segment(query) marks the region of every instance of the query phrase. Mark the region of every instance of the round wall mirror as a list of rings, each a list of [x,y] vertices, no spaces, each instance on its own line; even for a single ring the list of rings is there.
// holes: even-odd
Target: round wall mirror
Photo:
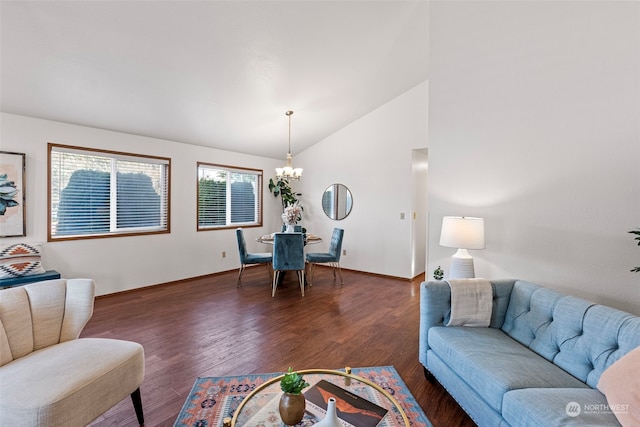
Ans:
[[[342,220],[348,216],[352,208],[352,195],[349,189],[344,184],[331,184],[324,192],[322,198],[322,204],[323,210],[328,217],[335,220]]]

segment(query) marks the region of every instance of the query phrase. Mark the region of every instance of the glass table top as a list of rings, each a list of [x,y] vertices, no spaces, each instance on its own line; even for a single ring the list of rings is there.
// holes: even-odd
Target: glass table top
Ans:
[[[325,391],[331,389],[331,395],[337,399],[336,405],[339,417],[354,424],[349,423],[344,425],[367,425],[384,427],[401,426],[410,426],[409,421],[399,402],[390,394],[379,385],[367,379],[351,374],[351,369],[346,367],[345,371],[313,369],[296,371],[311,385],[303,390],[307,401],[305,414],[303,419],[297,426],[310,426],[319,422],[325,416],[322,407],[326,408],[326,402],[329,396]],[[279,401],[283,393],[280,388],[280,381],[284,375],[279,375],[258,386],[255,390],[245,397],[238,407],[233,416],[224,420],[224,426],[229,427],[251,426],[280,427],[285,425],[280,418],[279,411]],[[381,416],[382,410],[375,414],[366,409],[369,401],[374,404],[371,408],[383,408],[387,413]],[[313,402],[319,403],[319,409]],[[358,398],[365,401],[357,402]],[[346,393],[333,396],[342,392]]]

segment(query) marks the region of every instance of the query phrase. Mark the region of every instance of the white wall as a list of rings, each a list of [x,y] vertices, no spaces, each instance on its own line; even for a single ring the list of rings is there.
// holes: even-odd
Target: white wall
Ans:
[[[196,162],[200,161],[264,169],[265,199],[264,227],[246,229],[249,251],[264,251],[268,249],[254,241],[255,237],[281,228],[281,203],[267,191],[268,180],[285,159],[269,159],[163,140],[2,113],[0,117],[0,150],[26,153],[27,237],[5,238],[0,243],[7,244],[23,241],[44,243],[44,266],[48,269],[56,269],[65,277],[89,277],[97,282],[97,295],[106,294],[239,268],[235,230],[196,232]],[[305,167],[304,179],[293,186],[303,193],[302,202],[305,209],[303,224],[312,232],[326,238],[323,243],[313,247],[314,251],[326,251],[333,226],[345,227],[345,248],[348,254],[340,263],[346,268],[400,277],[412,277],[410,222],[412,208],[411,187],[412,149],[426,146],[427,87],[424,83],[393,100],[295,158],[293,164]],[[47,243],[47,142],[143,154],[171,157],[171,234],[52,242]],[[326,217],[320,208],[321,194],[333,182],[345,183],[354,195],[354,210],[346,220],[337,222]],[[400,212],[405,212],[405,220],[399,220]],[[226,251],[227,257],[221,258],[222,251]]]
[[[433,2],[430,7],[429,204],[430,209],[429,274],[440,264],[447,273],[453,249],[438,246],[442,215],[462,215],[486,217],[486,251],[473,251],[477,276],[493,278],[522,278],[640,315],[640,274],[628,272],[640,263],[640,250],[628,232],[640,225],[640,2],[531,2],[489,1]]]
[[[301,164],[304,168],[302,180],[294,184],[295,188],[303,193],[302,202],[304,208],[303,223],[312,233],[330,237],[333,227],[343,228],[345,232],[343,246],[348,252],[339,262],[345,268],[404,278],[413,278],[411,247],[411,213],[414,208],[412,197],[412,149],[426,148],[427,124],[428,85],[424,82],[394,99],[294,157],[294,165]],[[353,197],[353,208],[351,214],[342,221],[331,220],[322,212],[321,197],[325,189],[334,182],[344,184],[351,190]],[[312,250],[326,251],[328,244]],[[400,213],[405,213],[405,220],[400,219]]]
[[[266,183],[279,161],[168,141],[90,128],[2,113],[0,117],[0,150],[26,153],[27,237],[4,238],[0,243],[4,245],[21,241],[32,242],[47,242],[47,142],[143,154],[151,154],[171,158],[171,234],[94,239],[44,243],[44,266],[48,269],[56,269],[65,277],[87,277],[96,280],[97,295],[105,294],[238,268],[239,262],[235,230],[196,232],[196,161],[263,169]],[[281,225],[279,202],[265,189],[264,199],[265,205],[264,228],[246,228],[246,238],[249,251],[265,251],[265,246],[255,242],[255,237],[270,232]],[[227,257],[222,259],[222,251],[226,251]]]

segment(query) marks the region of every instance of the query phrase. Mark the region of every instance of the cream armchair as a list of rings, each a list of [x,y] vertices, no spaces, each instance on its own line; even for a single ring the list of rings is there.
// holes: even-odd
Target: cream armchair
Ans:
[[[92,315],[95,289],[94,281],[87,279],[57,279],[0,291],[0,426],[85,426],[127,396],[131,395],[139,424],[144,424],[139,388],[144,378],[144,353],[141,345],[133,342],[102,338],[79,338],[80,333]]]

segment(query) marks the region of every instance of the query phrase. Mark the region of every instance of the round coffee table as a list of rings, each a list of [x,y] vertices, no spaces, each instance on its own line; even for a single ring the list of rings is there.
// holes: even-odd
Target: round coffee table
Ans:
[[[370,401],[388,411],[381,422],[381,424],[386,421],[385,425],[410,427],[410,423],[399,402],[390,394],[377,384],[365,378],[360,377],[351,373],[351,368],[347,367],[344,372],[335,370],[312,369],[296,371],[311,385],[302,392],[304,393],[323,379],[359,397]],[[281,394],[280,381],[284,375],[280,375],[269,380],[260,385],[248,395],[244,399],[239,405],[232,418],[225,418],[224,427],[234,427],[262,425],[267,426],[282,426],[283,424],[279,417],[278,406]],[[318,418],[306,412],[302,422],[304,426],[311,425],[319,421]]]

